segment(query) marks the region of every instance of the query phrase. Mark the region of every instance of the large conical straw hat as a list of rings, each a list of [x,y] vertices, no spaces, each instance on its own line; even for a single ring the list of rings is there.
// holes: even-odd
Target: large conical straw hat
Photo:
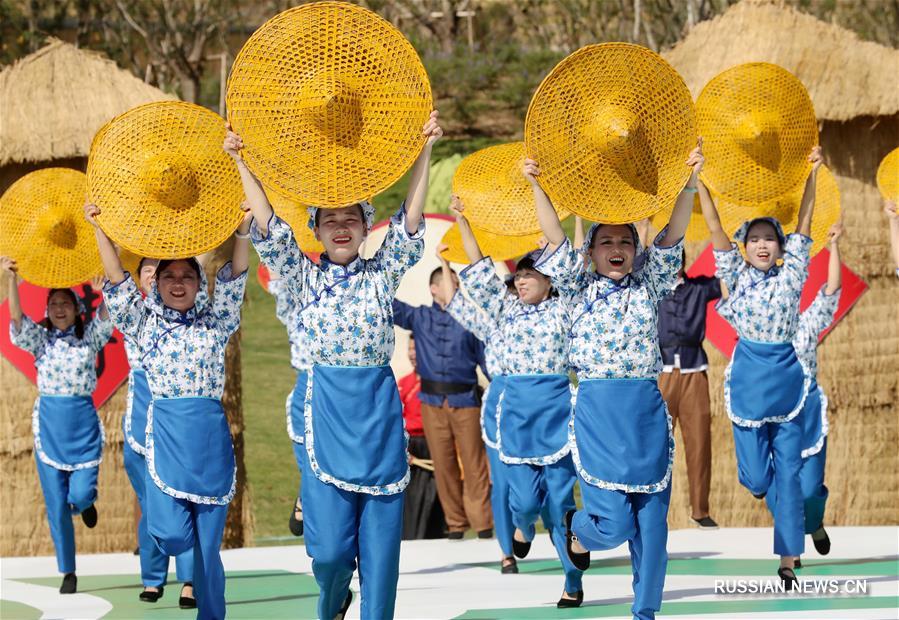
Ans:
[[[315,233],[308,227],[309,215],[306,207],[299,204],[271,189],[267,189],[266,193],[276,214],[289,225],[293,232],[296,241],[303,252],[320,254],[325,251],[324,246],[315,237]]]
[[[83,209],[87,193],[87,181],[83,172],[67,168],[45,168],[30,173],[17,180],[0,198],[0,254],[17,260],[20,277],[32,284],[48,288],[67,288],[81,284],[102,273],[102,267],[93,228],[84,218]]]
[[[225,242],[244,218],[240,207],[243,197],[241,182],[234,162],[222,149],[225,133],[224,120],[216,114],[198,105],[173,101],[165,101],[138,106],[113,119],[97,133],[92,144],[87,171],[90,200],[100,206],[101,214],[96,218],[101,227],[116,244],[140,256],[166,259],[192,257],[213,249]]]
[[[244,141],[243,159],[263,184],[301,204],[319,207],[343,207],[371,198],[396,182],[415,161],[426,141],[422,131],[433,107],[428,76],[414,48],[393,25],[367,9],[343,2],[310,3],[282,12],[265,23],[246,42],[234,62],[228,82],[227,104],[230,123]]]
[[[696,112],[706,160],[701,177],[715,195],[737,204],[754,205],[770,201],[789,193],[807,177],[810,167],[806,157],[818,141],[816,118],[810,97],[800,80],[783,68],[769,63],[748,63],[731,68],[719,74],[704,87],[696,103]]]
[[[459,196],[466,209],[466,216],[474,228],[504,236],[532,235],[541,231],[536,215],[533,189],[522,174],[523,163],[526,156],[524,142],[514,142],[489,147],[476,151],[461,161],[453,177],[453,193]],[[560,219],[565,219],[571,213],[554,204]]]
[[[879,165],[876,177],[878,188],[882,196],[886,200],[899,201],[899,148],[896,148],[886,155]]]
[[[538,243],[542,236],[542,233],[514,236],[498,235],[478,229],[472,228],[476,239],[483,255],[488,256],[495,261],[507,260],[521,256],[538,248]],[[446,231],[441,241],[449,247],[442,254],[448,261],[461,264],[469,264],[469,260],[464,250],[461,234],[458,224],[455,224]]]
[[[685,162],[697,139],[692,98],[681,76],[660,56],[643,47],[621,43],[608,43],[582,48],[561,61],[541,83],[530,103],[525,126],[525,140],[529,156],[537,161],[541,169],[538,181],[556,206],[578,214],[587,219],[607,223],[630,223],[650,216],[663,209],[670,209],[692,172]]]

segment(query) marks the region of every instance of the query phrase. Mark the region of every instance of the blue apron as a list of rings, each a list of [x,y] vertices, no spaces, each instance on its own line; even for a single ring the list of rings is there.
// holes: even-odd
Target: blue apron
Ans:
[[[286,402],[286,422],[288,435],[293,442],[300,444],[304,443],[304,404],[308,375],[307,371],[298,371],[294,388],[288,395]]]
[[[497,408],[497,447],[501,461],[508,464],[548,465],[558,461],[569,453],[567,427],[571,417],[572,401],[569,377],[565,375],[548,375],[507,375]]]
[[[497,413],[497,406],[505,384],[505,376],[498,375],[493,377],[485,392],[481,409],[481,419],[482,437],[486,446],[492,449],[497,449],[496,437],[497,427],[496,415]]]
[[[227,505],[236,491],[236,466],[229,426],[220,400],[206,397],[185,397],[181,398],[161,398],[153,401],[148,413],[146,445],[148,471],[155,484],[168,495],[200,504]]]
[[[35,449],[42,462],[56,469],[64,471],[72,471],[98,466],[102,460],[104,437],[103,428],[90,396],[74,396],[40,395],[33,406],[32,427]]]
[[[821,451],[828,431],[827,411],[828,403],[827,397],[814,378],[813,380],[800,417],[802,429],[802,450],[801,454],[802,458],[807,458]]]
[[[305,444],[311,470],[318,479],[346,491],[376,495],[389,495],[402,492],[408,484],[410,477],[402,407],[393,373],[389,366],[362,367],[348,367],[315,365],[309,372],[305,402]]]
[[[674,446],[670,417],[656,381],[652,379],[592,379],[579,382],[575,412],[570,427],[573,460],[581,478],[588,483],[599,488],[634,493],[655,493],[665,490],[670,482],[674,453]]]
[[[152,398],[145,371],[141,369],[133,369],[129,375],[129,382],[128,401],[125,415],[123,419],[123,432],[128,445],[138,454],[145,455],[145,449],[147,418],[147,412]]]
[[[725,407],[731,422],[744,427],[760,427],[767,423],[781,423],[790,421],[800,413],[810,388],[810,379],[806,374],[791,343],[761,343],[740,338],[725,373],[724,386]]]

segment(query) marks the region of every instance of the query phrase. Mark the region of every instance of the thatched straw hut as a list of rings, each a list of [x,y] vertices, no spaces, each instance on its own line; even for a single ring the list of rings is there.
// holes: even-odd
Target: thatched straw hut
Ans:
[[[0,74],[0,193],[18,178],[30,171],[50,164],[84,169],[93,136],[100,127],[113,117],[137,105],[176,97],[145,83],[100,54],[83,50],[59,40],[52,39],[47,46],[7,67]]]
[[[175,98],[146,84],[96,53],[84,51],[54,39],[49,45],[0,72],[0,193],[29,171],[48,166],[64,166],[84,170],[93,134],[110,119],[138,104]],[[4,358],[0,360],[0,523],[0,556],[53,554],[34,460],[31,427],[31,412],[37,389]],[[76,518],[78,552],[132,551],[136,543],[134,496],[123,467],[121,421],[125,405],[126,386],[122,386],[99,411],[106,430],[105,455],[99,478],[100,525],[94,530],[86,530]],[[243,460],[243,419],[241,405],[239,334],[234,337],[226,355],[228,372],[224,400],[232,430],[239,468],[239,490],[229,512],[225,538],[226,546],[240,546],[248,539],[251,521]],[[5,278],[1,278],[0,303],[5,299],[7,288]],[[213,258],[211,268],[222,263]]]
[[[687,37],[664,55],[683,76],[695,97],[717,73],[738,64],[760,60],[777,64],[794,73],[807,86],[817,114],[827,164],[836,175],[842,195],[843,218],[847,229],[842,245],[844,263],[868,283],[870,288],[819,348],[820,383],[830,399],[830,429],[826,478],[831,494],[824,523],[844,525],[896,524],[899,519],[899,451],[899,426],[896,421],[899,374],[899,294],[889,252],[887,228],[875,182],[875,171],[882,157],[899,144],[899,93],[896,89],[899,51],[859,39],[853,33],[777,3],[755,0],[744,0],[717,18],[697,25]],[[730,424],[723,410],[722,377],[727,359],[709,345],[713,412],[713,452],[712,515],[724,526],[760,526],[772,523],[763,505],[738,485]],[[670,516],[672,527],[687,527],[691,525],[682,450],[677,462]],[[689,259],[696,256],[705,244],[689,248]]]

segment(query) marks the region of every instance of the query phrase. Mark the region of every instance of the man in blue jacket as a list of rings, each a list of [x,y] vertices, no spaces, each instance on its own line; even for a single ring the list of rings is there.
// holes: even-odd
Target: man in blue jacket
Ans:
[[[659,303],[659,342],[663,363],[663,371],[659,378],[659,388],[667,404],[673,423],[680,422],[686,459],[692,518],[699,528],[714,529],[718,526],[709,513],[709,503],[711,468],[711,420],[709,390],[707,374],[708,360],[702,346],[704,338],[708,302],[722,297],[721,286],[717,278],[708,276],[688,277],[682,267],[680,273],[677,288]]]
[[[492,538],[492,513],[490,503],[490,486],[487,459],[481,435],[480,418],[480,404],[476,368],[483,359],[483,344],[449,315],[444,308],[449,301],[443,293],[441,268],[436,268],[430,276],[430,291],[434,300],[431,305],[414,307],[395,299],[393,306],[395,325],[413,332],[416,344],[417,367],[421,382],[419,395],[425,437],[434,463],[434,471],[439,499],[444,512],[450,540],[461,540],[469,527],[475,530],[480,538]],[[458,287],[458,282],[454,271],[451,276]]]

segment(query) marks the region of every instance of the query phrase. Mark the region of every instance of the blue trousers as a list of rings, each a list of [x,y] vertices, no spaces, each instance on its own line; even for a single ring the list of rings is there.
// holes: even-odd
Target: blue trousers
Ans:
[[[827,500],[829,493],[824,483],[827,442],[826,437],[821,450],[815,454],[803,459],[800,471],[800,485],[803,499],[805,534],[812,534],[823,526],[823,521]],[[772,486],[765,497],[769,510],[774,515],[776,510],[777,500],[776,486]]]
[[[571,528],[586,549],[593,551],[613,549],[628,541],[632,565],[634,600],[632,611],[634,617],[643,620],[652,620],[661,606],[667,563],[668,512],[671,492],[671,484],[659,493],[627,493],[623,491],[601,489],[585,482],[581,486],[584,509],[575,513]]]
[[[97,484],[99,468],[93,467],[69,472],[56,469],[42,462],[35,451],[38,474],[45,502],[46,511],[52,540],[54,544],[59,572],[64,574],[75,572],[75,542],[72,515],[78,514],[93,504],[97,497]]]
[[[301,497],[302,487],[302,475],[305,465],[306,453],[304,444],[297,443],[291,440],[290,442],[292,446],[297,464],[298,472],[300,475],[300,479],[298,485],[297,498]]]
[[[193,585],[198,607],[198,620],[222,620],[225,616],[225,573],[221,559],[220,550],[228,509],[227,505],[198,504],[165,494],[147,474],[145,485],[145,502],[147,523],[149,536],[155,541],[162,553],[168,556],[176,556],[193,551]]]
[[[393,618],[399,572],[399,561],[403,519],[404,493],[380,496],[346,491],[321,481],[310,471],[307,458],[301,490],[307,555],[313,559],[312,569],[320,590],[318,605],[318,617],[324,619],[334,618],[344,603],[354,571],[358,563],[361,593],[361,616],[364,620]]]
[[[535,535],[535,523],[545,507],[550,521],[549,527],[551,539],[562,563],[565,576],[565,592],[574,593],[582,590],[582,572],[572,565],[566,549],[566,530],[565,517],[568,511],[576,508],[573,491],[577,476],[571,455],[567,455],[553,464],[541,466],[522,464],[511,465],[503,463],[504,475],[508,478],[509,490],[509,504],[512,516],[513,525],[523,533],[528,540],[532,540]]]
[[[491,502],[496,538],[505,557],[513,556],[512,544],[514,529],[511,511],[509,505],[509,494],[510,488],[506,471],[507,466],[500,461],[498,450],[485,446],[488,455],[491,484]]]
[[[744,427],[732,423],[740,483],[756,496],[775,491],[777,498],[774,513],[774,553],[781,556],[800,556],[804,551],[804,520],[803,499],[800,481],[802,429],[799,416],[790,421],[783,423],[767,423],[760,427]]]
[[[132,486],[137,496],[141,511],[141,516],[138,527],[138,541],[140,552],[141,576],[142,582],[145,587],[158,587],[166,584],[169,566],[169,556],[163,553],[149,535],[147,524],[147,512],[145,502],[145,488],[147,477],[146,457],[134,451],[125,441],[123,449],[125,469]],[[193,582],[193,550],[191,549],[175,557],[177,579],[181,582]]]

